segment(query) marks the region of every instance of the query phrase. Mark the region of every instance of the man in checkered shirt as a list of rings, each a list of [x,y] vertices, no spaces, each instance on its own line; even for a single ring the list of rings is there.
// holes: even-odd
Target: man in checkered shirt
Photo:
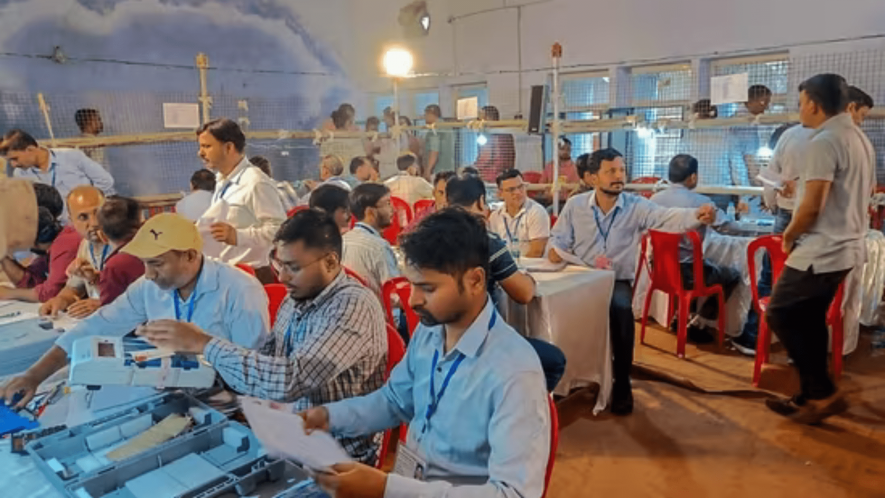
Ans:
[[[307,210],[298,213],[284,223],[275,237],[272,263],[289,294],[278,310],[272,336],[260,351],[249,350],[225,340],[211,337],[192,324],[172,321],[149,324],[138,332],[157,346],[182,352],[202,353],[231,388],[242,394],[293,404],[293,410],[299,412],[315,406],[371,393],[383,386],[387,355],[385,321],[379,301],[372,291],[346,276],[341,267],[342,239],[338,228],[330,217],[316,210]],[[375,436],[338,439],[355,460],[375,464],[377,448]]]

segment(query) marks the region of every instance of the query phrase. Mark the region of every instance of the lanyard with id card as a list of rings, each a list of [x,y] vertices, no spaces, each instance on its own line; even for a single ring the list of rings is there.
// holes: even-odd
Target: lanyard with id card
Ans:
[[[613,261],[606,256],[607,250],[607,242],[618,212],[618,207],[615,207],[611,217],[611,219],[606,230],[604,230],[597,209],[593,209],[595,221],[599,232],[602,235],[604,247],[603,254],[596,257],[594,261],[594,268],[605,270],[613,270]]]

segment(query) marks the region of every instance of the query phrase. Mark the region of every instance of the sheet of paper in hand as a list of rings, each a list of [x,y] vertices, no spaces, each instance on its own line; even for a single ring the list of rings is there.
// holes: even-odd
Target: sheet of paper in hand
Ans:
[[[326,432],[315,431],[308,435],[304,432],[304,421],[299,415],[287,411],[287,406],[250,397],[240,397],[242,407],[252,430],[270,454],[280,455],[299,463],[311,470],[321,472],[330,472],[332,466],[338,463],[348,462],[352,459],[334,438]]]

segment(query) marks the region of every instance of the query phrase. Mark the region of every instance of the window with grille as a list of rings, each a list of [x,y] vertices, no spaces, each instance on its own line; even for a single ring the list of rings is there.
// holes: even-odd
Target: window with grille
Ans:
[[[412,99],[413,105],[413,115],[409,116],[416,125],[425,123],[423,117],[425,108],[430,105],[439,105],[439,91],[433,90],[435,91],[419,91],[415,92]]]
[[[461,129],[457,132],[456,155],[459,166],[473,165],[478,155],[480,134],[473,130]],[[479,110],[485,106],[489,105],[487,85],[476,85],[456,87],[454,93],[457,99],[477,97]]]
[[[560,87],[561,94],[560,103],[560,112],[564,114],[564,119],[568,121],[598,119],[609,103],[610,80],[606,72],[595,72],[591,73],[567,74],[562,76]],[[565,134],[572,143],[572,157],[575,158],[582,154],[592,152],[594,148],[595,133]],[[545,138],[545,161],[552,161],[556,149],[553,145],[553,137],[548,134]],[[553,119],[553,103],[551,100],[548,104],[548,119]]]
[[[787,54],[774,54],[761,56],[715,60],[711,64],[711,76],[721,76],[748,73],[748,85],[764,85],[772,91],[772,105],[767,112],[772,113],[787,112],[783,105],[786,101],[786,97],[790,90],[789,85],[789,78],[790,64]],[[718,105],[718,116],[723,117],[732,117],[743,104],[738,103]]]

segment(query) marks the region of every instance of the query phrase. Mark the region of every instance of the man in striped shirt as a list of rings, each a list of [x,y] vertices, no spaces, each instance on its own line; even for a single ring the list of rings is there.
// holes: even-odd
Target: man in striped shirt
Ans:
[[[346,233],[343,238],[343,253],[342,262],[348,269],[352,270],[364,278],[373,292],[380,296],[382,286],[384,282],[400,275],[396,257],[390,245],[381,235],[382,231],[391,225],[394,214],[391,202],[390,190],[384,184],[365,183],[356,187],[350,195],[351,211],[357,222],[353,230]]]
[[[298,213],[284,223],[275,237],[272,261],[281,282],[289,289],[289,295],[279,308],[271,336],[260,351],[251,350],[220,338],[210,336],[191,323],[177,322],[141,328],[140,333],[157,346],[176,351],[202,354],[233,390],[250,396],[293,404],[293,411],[303,411],[316,406],[370,393],[383,386],[387,351],[384,315],[379,302],[369,289],[346,276],[341,267],[342,237],[332,218],[316,210],[306,210]],[[353,458],[374,465],[377,449],[374,436],[338,439]]]

